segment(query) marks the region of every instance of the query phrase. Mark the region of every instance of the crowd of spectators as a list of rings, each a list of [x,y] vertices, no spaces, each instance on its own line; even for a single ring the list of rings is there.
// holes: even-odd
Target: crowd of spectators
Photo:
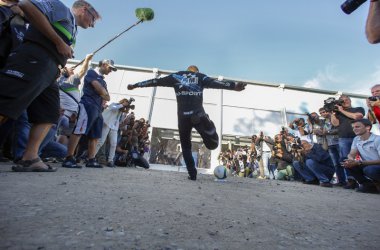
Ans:
[[[332,98],[327,99],[324,106],[319,109],[319,114],[315,112],[305,114],[308,118],[298,117],[291,121],[287,128],[283,127],[273,138],[262,133],[251,136],[251,145],[238,148],[234,150],[224,150],[219,155],[219,162],[227,167],[232,175],[262,179],[272,179],[294,181],[301,181],[305,184],[313,184],[325,187],[342,187],[346,189],[355,189],[360,192],[380,193],[380,136],[371,133],[372,125],[377,122],[378,112],[380,105],[380,85],[374,85],[372,89],[372,96],[367,101],[370,120],[365,118],[365,110],[361,107],[351,107],[351,98],[343,94],[336,100]]]
[[[43,163],[40,158],[62,160],[62,167],[71,168],[81,168],[80,162],[84,159],[87,167],[95,168],[136,165],[147,169],[150,165],[144,156],[149,150],[149,123],[143,118],[136,120],[133,111],[133,98],[123,99],[116,103],[107,104],[110,100],[104,76],[117,70],[112,60],[106,59],[99,62],[97,69],[88,69],[92,54],[87,55],[78,74],[74,74],[73,69],[64,67],[68,59],[73,57],[73,48],[78,26],[86,29],[94,26],[100,15],[91,4],[83,0],[75,1],[70,11],[61,1],[50,1],[50,5],[44,5],[41,1],[27,0],[22,2],[2,0],[0,8],[0,39],[2,45],[0,49],[0,126],[0,146],[2,150],[0,160],[5,161],[11,159],[18,164],[11,169],[18,172],[54,172],[56,169]],[[329,97],[320,111],[307,114],[307,119],[300,117],[291,121],[287,128],[283,128],[273,138],[263,133],[252,136],[250,146],[239,148],[235,151],[228,150],[219,154],[219,159],[233,174],[244,177],[255,177],[260,179],[299,180],[306,184],[317,184],[323,187],[339,186],[348,189],[356,189],[361,192],[377,193],[380,189],[380,137],[370,132],[373,124],[380,121],[380,85],[375,85],[371,90],[372,96],[366,101],[369,111],[365,120],[365,110],[361,107],[352,107],[350,97],[342,94],[338,100]],[[370,8],[379,8],[378,0],[372,0]],[[80,96],[79,87],[84,76],[83,93]],[[372,33],[368,27],[367,35]],[[367,23],[372,24],[371,17]]]

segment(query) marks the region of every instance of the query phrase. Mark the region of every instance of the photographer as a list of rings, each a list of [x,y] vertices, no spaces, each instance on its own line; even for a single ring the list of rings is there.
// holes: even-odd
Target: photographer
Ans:
[[[330,182],[335,172],[333,164],[331,159],[328,153],[318,144],[313,144],[310,142],[305,140],[301,140],[302,149],[302,153],[305,158],[305,163],[303,166],[295,164],[294,167],[297,171],[305,179],[304,184],[318,184],[323,187],[332,187],[332,184]]]
[[[380,84],[376,84],[371,88],[371,92],[372,96],[367,99],[366,102],[368,109],[368,118],[371,122],[373,124],[380,122]]]
[[[339,156],[339,145],[338,128],[332,125],[331,120],[331,112],[327,112],[324,108],[320,108],[319,111],[324,120],[322,128],[322,133],[325,137],[328,148],[329,153],[335,168],[337,178],[338,178],[336,186],[342,186],[346,184],[342,181],[345,180],[345,174],[344,169],[340,167]]]
[[[257,137],[255,142],[256,146],[257,155],[257,159],[259,162],[259,166],[260,174],[259,179],[265,179],[269,178],[269,174],[268,165],[269,159],[271,156],[271,150],[269,146],[270,140],[269,136],[264,136],[263,132],[261,131],[259,136]]]
[[[321,120],[316,112],[311,112],[313,113],[306,113],[306,114],[308,117],[308,125],[309,123],[311,128],[312,134],[314,134],[316,137],[316,142],[321,145],[323,149],[328,150],[327,145],[325,136],[324,136],[322,127],[323,127],[324,120]]]
[[[351,150],[346,160],[342,164],[350,175],[353,176],[360,185],[357,191],[367,193],[375,193],[380,192],[380,136],[371,133],[372,123],[367,119],[359,119],[361,120],[356,120],[352,123],[353,131],[357,135],[354,139]],[[357,160],[357,155],[360,155],[360,160]]]
[[[368,14],[367,18],[365,32],[366,30],[366,36],[369,43],[374,44],[379,43],[380,41],[380,2],[377,0],[371,0]]]
[[[296,118],[290,123],[289,124],[289,128],[295,131],[295,136],[301,138],[307,138],[311,140],[312,140],[312,133],[311,135],[312,130],[311,130],[309,125],[307,124],[306,123],[304,118]]]
[[[350,151],[353,140],[355,136],[351,124],[353,120],[362,119],[365,113],[364,109],[361,107],[353,108],[351,105],[351,98],[345,95],[341,95],[339,99],[342,104],[340,105],[335,105],[336,110],[334,110],[331,116],[331,122],[333,126],[338,127],[339,146],[340,154],[340,162],[344,161],[347,157]],[[356,182],[353,181],[352,178],[348,178],[348,184],[343,188],[352,189],[356,187]],[[342,176],[340,182],[340,183],[345,184],[347,180],[346,176]],[[337,167],[341,169],[341,166]]]
[[[102,114],[103,118],[103,122],[102,135],[97,144],[96,149],[96,155],[98,160],[101,164],[105,164],[109,167],[114,167],[114,160],[115,152],[117,144],[119,126],[122,113],[128,113],[132,107],[133,110],[135,106],[130,103],[135,99],[123,99],[116,103],[112,103],[104,110]],[[105,144],[107,137],[109,141],[108,159],[106,159],[106,151]]]

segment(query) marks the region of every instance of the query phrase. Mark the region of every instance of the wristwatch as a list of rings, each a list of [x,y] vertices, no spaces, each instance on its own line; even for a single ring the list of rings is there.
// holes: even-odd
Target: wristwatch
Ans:
[[[358,161],[359,165],[359,166],[363,166],[363,161],[361,160]]]

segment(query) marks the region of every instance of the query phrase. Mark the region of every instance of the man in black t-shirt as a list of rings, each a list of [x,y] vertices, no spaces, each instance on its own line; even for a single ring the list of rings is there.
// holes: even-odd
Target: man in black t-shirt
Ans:
[[[352,121],[363,118],[365,114],[365,110],[361,107],[353,108],[351,105],[351,98],[345,95],[343,95],[338,99],[343,101],[343,105],[336,105],[337,111],[332,113],[331,118],[331,124],[338,128],[339,144],[340,158],[340,162],[343,162],[347,157],[350,152],[353,139],[356,136],[352,128]],[[343,167],[339,165],[336,172],[338,179],[340,185],[346,188],[354,188],[355,184],[354,182],[349,185],[346,185],[347,179],[345,171]]]

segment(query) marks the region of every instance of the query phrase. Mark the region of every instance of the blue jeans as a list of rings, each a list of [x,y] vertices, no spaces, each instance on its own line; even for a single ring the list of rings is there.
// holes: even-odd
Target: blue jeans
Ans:
[[[339,183],[344,184],[345,184],[345,181],[340,181],[346,179],[346,175],[344,171],[344,169],[340,164],[340,157],[339,144],[334,144],[336,145],[332,145],[328,146],[328,151],[334,165],[337,178]]]
[[[339,153],[340,159],[339,157],[339,162],[343,162],[347,157],[351,150],[351,146],[353,141],[353,138],[339,138]],[[338,165],[336,169],[337,175],[339,182],[340,183],[345,184],[347,180],[347,177],[345,169],[339,164]]]
[[[13,147],[13,154],[15,159],[20,159],[22,158],[26,148],[26,146],[28,142],[31,125],[28,120],[27,112],[23,111],[19,118],[16,120],[15,125],[15,136],[14,140],[15,140]],[[39,153],[40,155],[42,149],[51,141],[54,140],[56,132],[56,126],[54,125],[49,131],[48,133],[42,142],[39,149]]]
[[[363,183],[370,182],[369,178],[370,179],[379,182],[380,182],[380,165],[369,165],[371,166],[359,167],[358,167],[350,169],[346,169],[349,175],[354,177],[357,182],[361,184]]]
[[[327,166],[320,163],[311,159],[307,159],[304,166],[302,168],[298,161],[293,162],[293,166],[300,174],[305,180],[306,181],[312,181],[316,179],[317,179],[321,182],[326,183],[330,182],[334,174],[334,167],[332,166]]]
[[[49,131],[45,138],[41,144],[40,148],[39,153],[43,158],[53,157],[60,158],[64,158],[67,154],[67,146],[64,145],[57,142],[56,143],[55,137],[57,130],[57,126],[53,125]]]

